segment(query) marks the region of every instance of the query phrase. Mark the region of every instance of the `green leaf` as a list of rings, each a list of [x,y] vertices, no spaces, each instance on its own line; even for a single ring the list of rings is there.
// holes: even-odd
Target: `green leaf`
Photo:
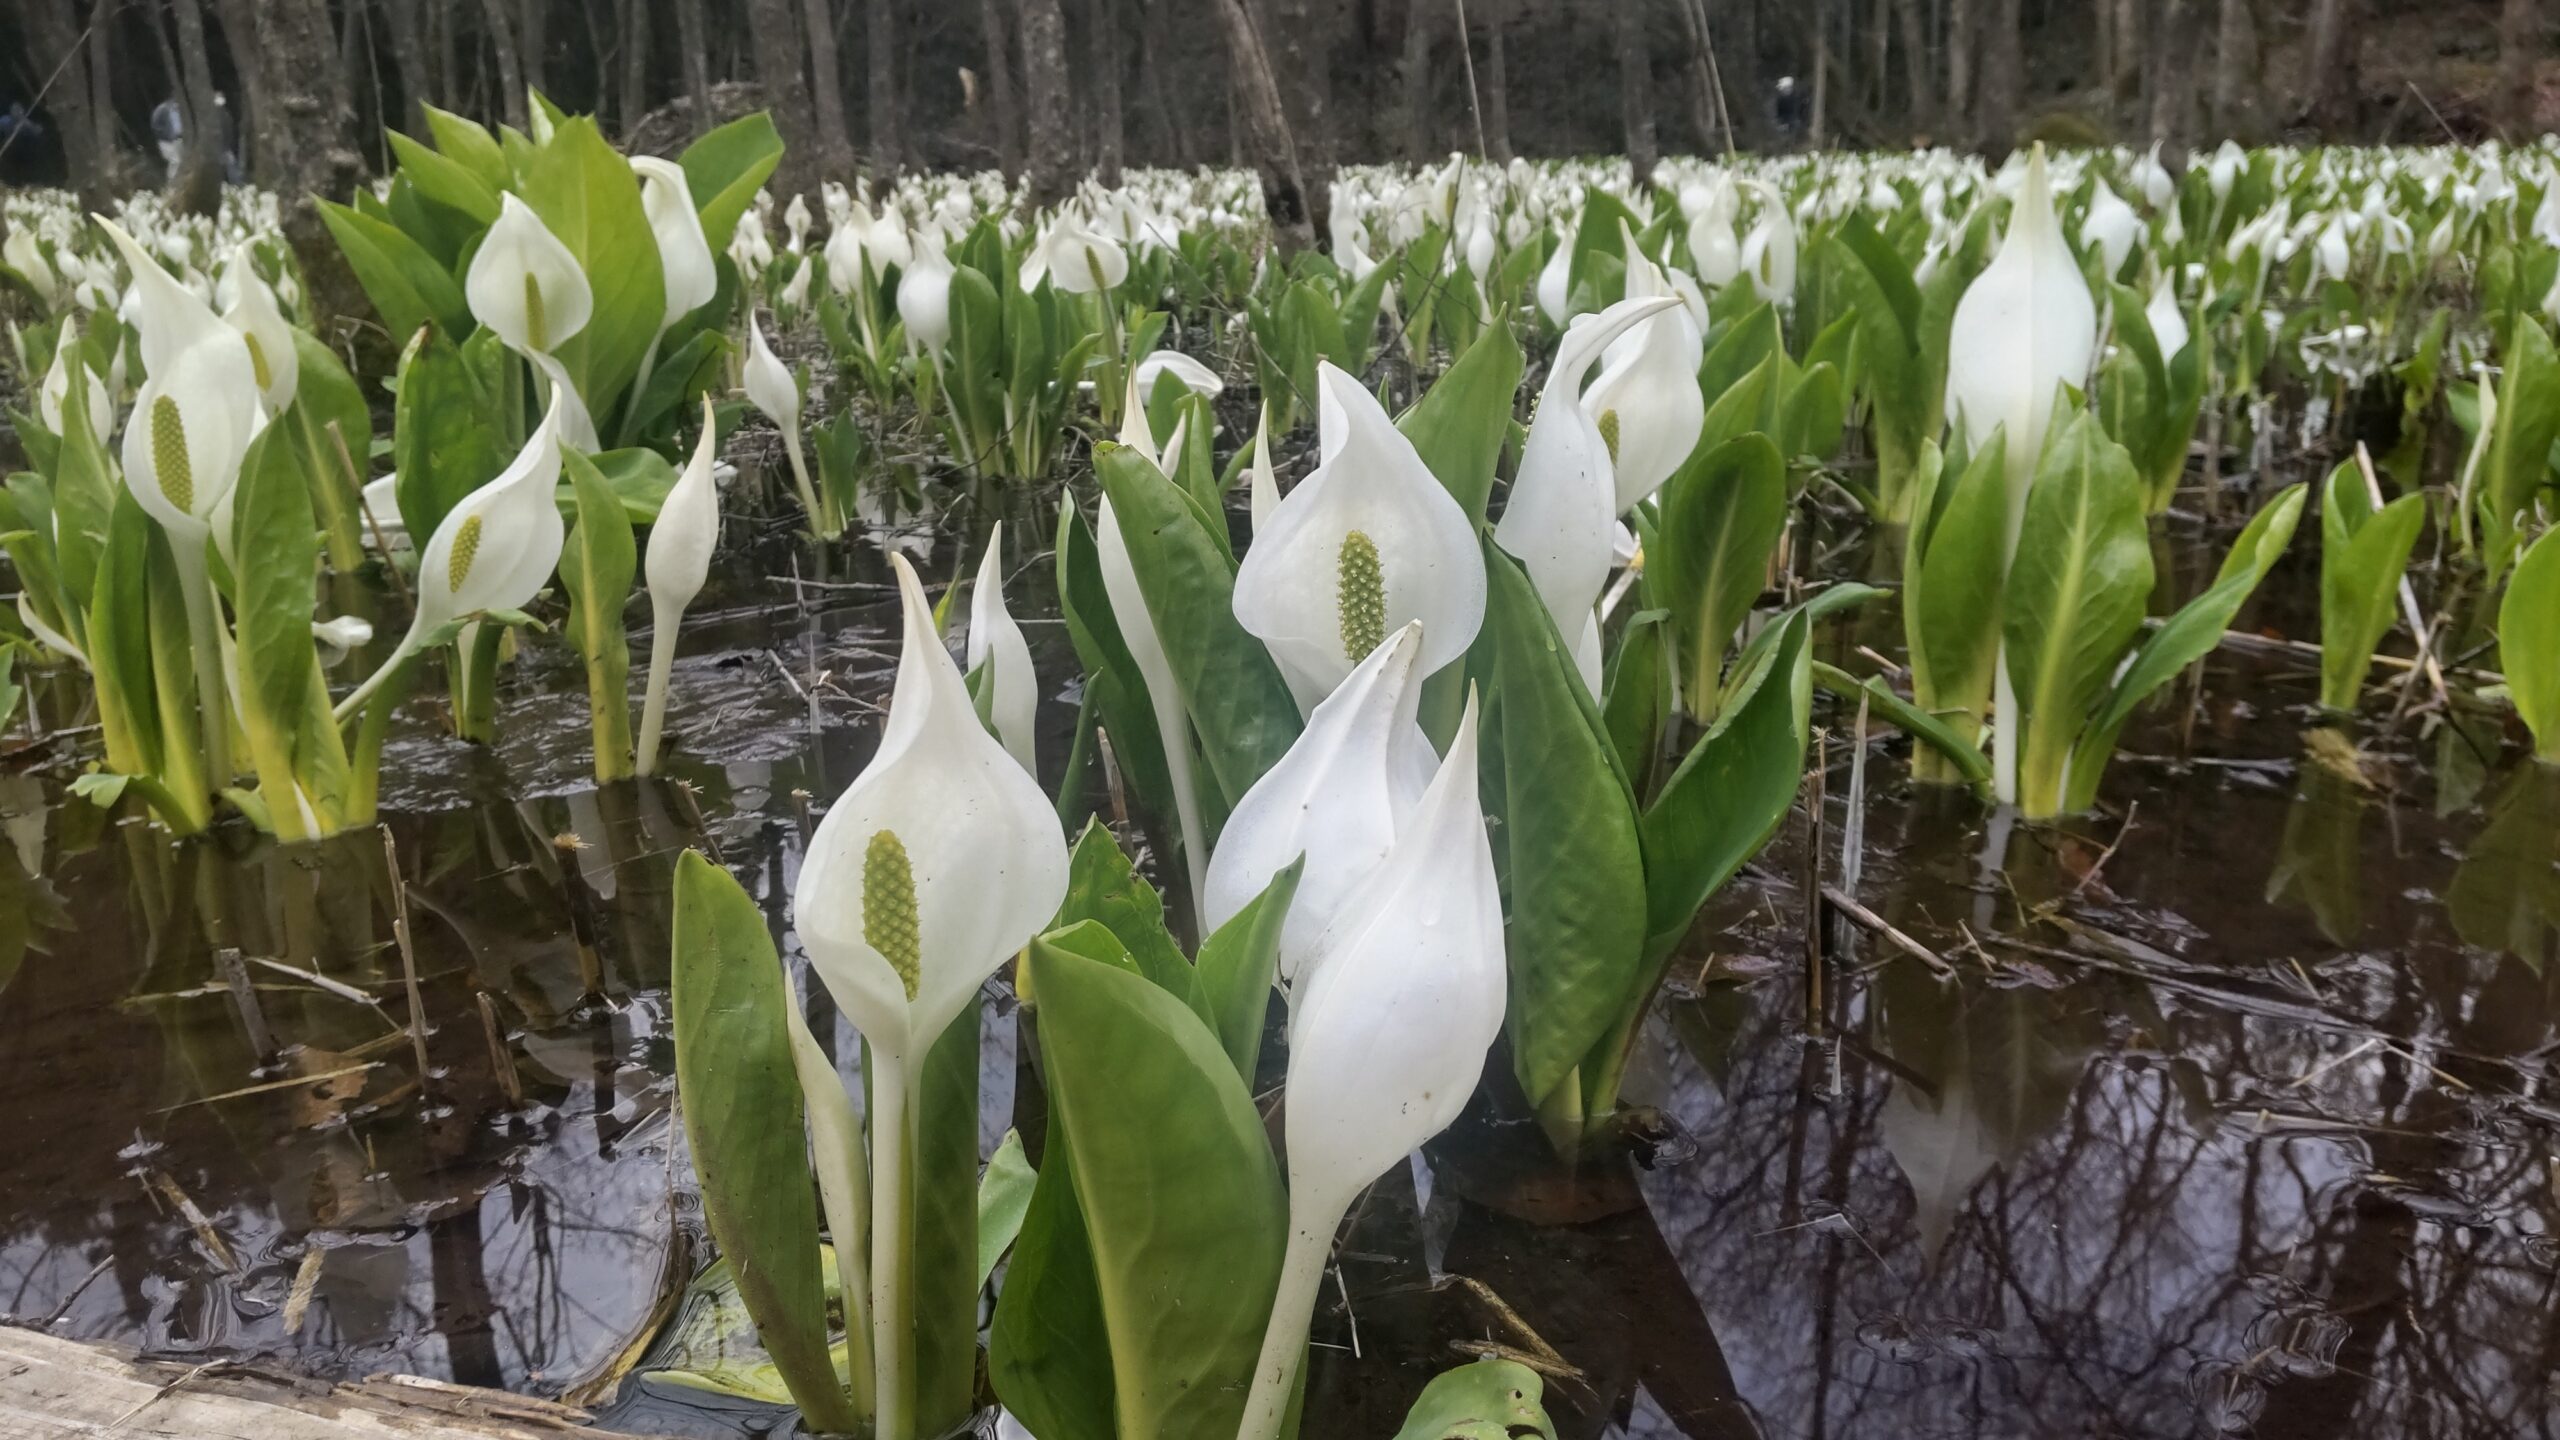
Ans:
[[[512,457],[502,432],[495,389],[471,356],[441,335],[423,335],[412,341],[399,364],[393,438],[394,491],[403,524],[421,549],[446,514],[471,493],[497,476]]]
[[[1536,1372],[1516,1362],[1491,1357],[1443,1372],[1426,1385],[1393,1440],[1554,1440],[1557,1430],[1542,1406],[1543,1380]]]
[[[2064,804],[2075,811],[2094,804],[2097,786],[2122,728],[2142,700],[2219,645],[2237,612],[2281,556],[2294,531],[2308,490],[2297,484],[2279,493],[2253,517],[2226,555],[2215,583],[2167,619],[2145,642],[2118,675],[2089,726],[2074,746]]]
[[[1140,588],[1213,777],[1229,808],[1285,753],[1302,728],[1297,707],[1269,653],[1235,619],[1232,602],[1234,574],[1196,501],[1133,448],[1106,444],[1095,449],[1096,471],[1120,526]]]
[[[1952,477],[1943,470],[1934,445],[1926,447],[1913,476],[1913,514],[1906,540],[1902,604],[1916,705],[1949,721],[1959,737],[1973,737],[1989,711],[1996,670],[2004,584],[2002,552],[2006,518],[2005,431],[1995,429],[1989,442]]]
[[[308,487],[282,426],[271,426],[250,444],[231,498],[234,553],[255,560],[239,566],[233,589],[240,716],[261,790],[282,841],[317,840],[337,831],[352,788],[348,758],[331,710],[331,703],[312,635],[318,556]]]
[[[1173,814],[1173,798],[1161,741],[1140,673],[1118,628],[1101,574],[1094,535],[1075,505],[1061,505],[1055,549],[1062,617],[1086,677],[1085,684],[1107,732],[1128,788],[1149,813],[1161,818]]]
[[[1633,797],[1584,683],[1545,606],[1520,566],[1486,539],[1488,604],[1478,652],[1494,698],[1487,751],[1507,880],[1508,1029],[1515,1068],[1525,1093],[1536,1102],[1563,1084],[1630,1002],[1644,963],[1645,882]]]
[[[971,1414],[976,1379],[979,1283],[977,1279],[978,1087],[982,1003],[974,998],[929,1049],[919,1082],[914,1152],[911,1269],[915,1418],[918,1434],[941,1435],[958,1428]]]
[[[978,1284],[983,1288],[1022,1228],[1030,1206],[1037,1176],[1025,1153],[1019,1132],[1009,1128],[995,1153],[988,1162],[979,1183],[977,1212]]]
[[[1469,347],[1396,424],[1422,459],[1476,525],[1484,522],[1495,471],[1512,423],[1512,404],[1525,364],[1519,345],[1506,325],[1493,325]]]
[[[1191,967],[1166,925],[1161,897],[1135,867],[1099,818],[1090,820],[1071,851],[1068,889],[1050,929],[1063,929],[1083,921],[1094,921],[1110,931],[1133,958],[1141,973],[1172,994],[1188,997],[1193,986]]]
[[[806,1155],[804,1108],[782,1009],[792,1000],[761,909],[726,870],[690,849],[678,860],[673,885],[671,991],[678,1083],[687,1135],[711,1232],[740,1279],[740,1294],[769,1352],[813,1430],[851,1432],[857,1424],[829,1353],[816,1205]]]
[[[479,122],[427,105],[421,105],[429,130],[441,153],[464,166],[493,191],[512,188],[512,173],[499,142]]]
[[[462,213],[482,227],[495,222],[501,210],[499,190],[473,168],[437,152],[397,130],[384,132],[408,182],[424,197]]]
[[[2559,530],[2547,531],[2528,548],[2513,569],[2498,611],[2499,653],[2511,699],[2534,736],[2537,757],[2544,762],[2560,762],[2560,542],[2553,539]]]
[[[712,129],[688,146],[679,158],[710,249],[715,255],[724,254],[741,218],[784,154],[782,141],[768,112],[758,111]]]
[[[605,416],[634,375],[665,314],[663,276],[655,239],[642,203],[638,181],[628,162],[605,141],[592,118],[582,117],[560,123],[535,157],[521,185],[524,200],[582,266],[594,297],[588,325],[558,345],[555,352],[593,414]]]
[[[1787,504],[1785,461],[1768,436],[1751,432],[1692,456],[1664,486],[1657,544],[1646,553],[1657,599],[1672,611],[1685,668],[1683,690],[1691,714],[1712,718],[1727,646],[1766,585],[1771,557],[1785,523]]]
[[[1810,622],[1799,613],[1779,622],[1779,640],[1739,681],[1716,726],[1698,741],[1642,816],[1650,952],[1665,956],[1686,932],[1699,907],[1771,839],[1791,804],[1800,783],[1810,715]]]
[[[2052,816],[2063,806],[2070,757],[2141,625],[2153,578],[2140,480],[2123,448],[2105,439],[2095,420],[2083,413],[2049,445],[2028,497],[2003,604],[2003,633],[2007,660],[2024,727],[2019,766],[2019,799],[2030,819]]]
[[[1070,1141],[1063,1126],[1052,1123],[1044,1158],[997,1302],[988,1345],[988,1376],[1008,1412],[1042,1440],[1118,1440],[1114,1411],[1116,1383],[1112,1351],[1092,1249],[1067,1156]]]
[[[584,453],[564,448],[563,467],[573,491],[575,524],[562,551],[558,573],[571,603],[564,631],[586,664],[594,774],[600,783],[626,778],[632,773],[628,674],[630,650],[623,619],[638,561],[631,523],[617,492]]]
[[[333,566],[343,571],[355,569],[364,558],[361,508],[365,466],[371,455],[371,418],[362,389],[326,345],[299,327],[292,332],[298,365],[295,395],[287,417],[289,436],[311,496],[312,507],[329,538],[329,557]],[[344,444],[332,439],[329,427],[334,424]]]
[[[2517,517],[2526,511],[2550,478],[2550,450],[2560,435],[2560,353],[2540,323],[2528,315],[2519,315],[2501,359],[2505,371],[2497,386],[2498,401],[2476,494],[2484,524],[2493,536],[2511,533]],[[2499,557],[2492,552],[2493,570]]]
[[[388,331],[404,340],[431,322],[452,337],[468,336],[476,326],[458,282],[417,241],[387,221],[325,200],[317,202],[323,221],[341,249]]]
[[[2398,589],[2426,516],[2424,496],[2416,493],[2405,494],[2376,511],[2359,467],[2352,460],[2335,467],[2324,485],[2322,506],[2321,589],[2322,666],[2321,703],[2329,709],[2350,712],[2355,710],[2377,646],[2398,619]]]
[[[1086,957],[1041,936],[1029,949],[1055,1128],[1068,1141],[1066,1158],[1090,1246],[1100,1318],[1114,1369],[1110,1430],[1120,1440],[1177,1440],[1234,1433],[1277,1285],[1287,1219],[1281,1177],[1250,1095],[1215,1036],[1183,1002],[1125,968]],[[1003,1380],[1021,1374],[998,1356],[999,1393],[1033,1425],[1041,1424]],[[1032,1257],[1018,1248],[1016,1274]]]
[[[1816,659],[1811,667],[1815,684],[1846,702],[1862,702],[1945,760],[1967,782],[1986,790],[1993,776],[1990,763],[1971,734],[1962,733],[1892,691],[1878,676],[1862,681],[1837,667]]]
[[[1654,609],[1630,616],[1607,670],[1602,705],[1602,720],[1623,772],[1639,795],[1648,792],[1676,696],[1669,637],[1672,619],[1668,610]]]
[[[739,1295],[739,1280],[728,1256],[717,1257],[688,1286],[663,1349],[656,1353],[662,1367],[642,1372],[649,1381],[779,1406],[792,1404],[790,1391],[756,1335],[754,1323]],[[834,1246],[818,1247],[827,1275],[833,1277]],[[831,1347],[841,1366],[850,1360],[843,1341]],[[824,1293],[831,1300],[841,1296],[841,1288],[830,1277]]]
[[[1213,1028],[1241,1080],[1249,1087],[1254,1083],[1276,969],[1277,949],[1286,916],[1303,868],[1303,861],[1294,861],[1274,876],[1263,892],[1202,942],[1194,969],[1193,1009]]]

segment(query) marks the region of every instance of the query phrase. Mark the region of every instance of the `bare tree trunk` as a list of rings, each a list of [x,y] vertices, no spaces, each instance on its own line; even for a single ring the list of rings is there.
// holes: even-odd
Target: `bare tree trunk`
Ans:
[[[507,0],[481,0],[481,10],[489,42],[494,52],[501,95],[500,109],[507,124],[522,130],[526,128],[528,105],[521,62],[508,12]]]
[[[1035,205],[1054,205],[1072,192],[1076,179],[1073,170],[1072,106],[1066,58],[1065,24],[1058,0],[1015,0],[1027,105],[1029,195]]]
[[[1997,0],[1950,0],[1946,36],[1947,76],[1943,111],[1948,131],[1969,137],[1978,136],[1979,128],[1974,123],[1974,63],[1981,40],[1981,8]]]
[[[1190,128],[1178,122],[1166,89],[1164,67],[1160,52],[1163,29],[1172,23],[1172,13],[1155,8],[1162,0],[1140,0],[1140,74],[1147,105],[1153,114],[1158,135],[1158,159],[1177,168],[1189,168],[1193,151],[1189,140]]]
[[[1282,89],[1283,111],[1313,207],[1316,234],[1328,236],[1330,188],[1336,160],[1331,76],[1338,6],[1325,0],[1263,0],[1250,12],[1257,20],[1257,33],[1269,42],[1269,57],[1275,77],[1287,77]],[[1444,3],[1448,0],[1419,0],[1423,3]]]
[[[383,0],[388,36],[402,96],[404,128],[414,137],[423,138],[429,133],[425,121],[425,106],[433,102],[434,93],[428,69],[424,27],[423,6],[412,0]]]
[[[895,0],[867,0],[867,107],[872,173],[883,178],[895,174],[902,168],[906,160],[897,79],[898,32]]]
[[[623,132],[627,137],[647,112],[652,41],[652,0],[619,0],[620,63],[618,108]]]
[[[2359,65],[2362,13],[2361,0],[2314,0],[2310,23],[2309,56],[2301,114],[2328,139],[2345,139],[2352,128],[2361,86]]]
[[[1483,111],[1489,157],[1505,164],[1512,158],[1508,93],[1506,32],[1509,20],[1510,0],[1475,0],[1485,32],[1485,57],[1480,73]]]
[[[2114,54],[2115,68],[2104,78],[2114,103],[2140,106],[2143,92],[2142,78],[2145,53],[2145,0],[2102,0],[2114,8],[2117,44]]]
[[[1125,44],[1117,0],[1088,0],[1091,25],[1091,61],[1095,115],[1095,170],[1100,183],[1113,187],[1121,183],[1125,140],[1125,119],[1121,84],[1125,67]]]
[[[1650,54],[1645,30],[1649,0],[1615,0],[1616,55],[1625,137],[1625,147],[1633,176],[1640,185],[1648,178],[1659,159],[1653,110]]]
[[[1404,127],[1407,158],[1415,163],[1427,163],[1436,158],[1434,152],[1431,100],[1429,0],[1408,0],[1401,70]]]
[[[1812,90],[1809,138],[1811,147],[1818,150],[1826,147],[1828,135],[1829,72],[1831,68],[1829,0],[1814,0],[1815,10],[1812,70]]]
[[[1923,0],[1899,0],[1896,11],[1901,31],[1909,102],[1908,123],[1913,136],[1929,136],[1935,125],[1934,100],[1929,48],[1926,41],[1926,24],[1922,9]]]
[[[777,195],[816,193],[821,160],[814,107],[805,71],[804,11],[798,0],[747,0],[744,21],[749,34],[757,80],[785,147],[772,187]]]
[[[85,54],[92,102],[89,112],[97,153],[114,156],[120,150],[113,84],[116,71],[112,46],[116,8],[115,0],[95,0],[91,7]]]
[[[2023,88],[2023,57],[2021,49],[2022,0],[1990,0],[1983,37],[1982,73],[1979,78],[1976,143],[1988,153],[2006,153],[2017,141],[2020,99]]]
[[[101,146],[93,111],[111,106],[111,97],[94,97],[86,54],[87,37],[83,21],[65,6],[41,0],[24,8],[25,38],[30,52],[26,59],[39,81],[47,74],[55,77],[45,100],[62,141],[71,184],[82,198],[83,209],[96,209],[121,190],[121,165],[112,145]]]
[[[2543,46],[2542,0],[2502,0],[2498,32],[2497,97],[2497,120],[2509,140],[2520,142],[2533,132],[2536,118],[2536,68]]]
[[[519,36],[519,60],[525,85],[530,89],[548,91],[545,61],[548,48],[548,0],[522,0]]]
[[[2248,0],[2220,0],[2211,95],[2211,121],[2215,131],[2224,136],[2243,136],[2252,131],[2250,98],[2257,69],[2254,16]]]
[[[844,97],[834,14],[829,0],[803,0],[818,151],[815,159],[822,178],[849,179],[854,168],[855,161]]]
[[[2159,0],[2161,22],[2150,50],[2150,134],[2154,141],[2182,143],[2192,136],[2198,78],[2192,59],[2197,43],[2202,0]]]
[[[328,0],[254,0],[255,36],[231,35],[235,56],[244,37],[265,60],[270,101],[253,119],[277,168],[270,182],[282,198],[283,230],[302,271],[315,328],[327,342],[336,323],[370,314],[370,303],[319,216],[318,199],[343,200],[363,177],[363,162],[350,141],[349,79],[339,68]]]
[[[1874,0],[1873,14],[1867,28],[1867,74],[1861,77],[1868,98],[1867,105],[1870,117],[1881,117],[1888,111],[1890,100],[1890,57],[1895,0]],[[1852,26],[1856,22],[1852,11]]]
[[[988,96],[991,145],[1001,170],[1009,177],[1019,175],[1022,168],[1021,131],[1017,111],[1014,62],[1004,0],[981,0],[981,22],[986,58],[986,87]]]
[[[677,20],[678,46],[682,62],[685,91],[692,114],[692,132],[697,135],[706,132],[715,123],[711,90],[707,28],[702,0],[673,0]]]
[[[1315,218],[1277,84],[1245,0],[1215,0],[1224,29],[1230,61],[1231,83],[1251,159],[1260,176],[1265,209],[1281,252],[1295,254],[1314,245]]]
[[[173,0],[171,10],[178,36],[177,53],[183,77],[185,152],[183,169],[172,189],[182,211],[208,215],[218,212],[223,175],[224,109],[217,104],[201,10],[196,0]],[[154,17],[154,32],[164,33]]]

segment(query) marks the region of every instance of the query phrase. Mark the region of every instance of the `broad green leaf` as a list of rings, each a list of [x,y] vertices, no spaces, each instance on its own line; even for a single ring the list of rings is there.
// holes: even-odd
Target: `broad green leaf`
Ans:
[[[665,314],[663,277],[654,235],[642,205],[638,181],[628,162],[605,141],[592,118],[580,117],[558,125],[527,171],[521,188],[525,202],[582,265],[594,298],[588,325],[558,344],[555,352],[593,414],[605,417],[635,373]]]
[[[307,330],[293,330],[297,369],[294,399],[285,418],[294,451],[310,492],[313,509],[328,538],[330,562],[338,570],[352,570],[365,558],[361,494],[371,450],[371,416],[362,390],[334,353]]]
[[[442,154],[394,129],[384,133],[407,181],[425,197],[459,212],[483,227],[495,221],[501,210],[499,190],[470,166]]]
[[[2106,698],[2075,745],[2063,801],[2077,811],[2094,803],[2097,784],[2123,725],[2146,697],[2220,644],[2236,613],[2281,556],[2293,533],[2308,490],[2297,484],[2279,493],[2252,518],[2227,554],[2215,583],[2171,616],[2149,637],[2107,690]]]
[[[333,235],[388,331],[404,340],[432,322],[447,335],[457,338],[469,335],[476,327],[458,282],[416,241],[387,221],[325,200],[317,202],[324,223]]]
[[[2056,814],[2064,802],[2070,756],[2141,626],[2153,577],[2140,482],[2124,449],[2105,439],[2095,420],[2084,413],[2049,445],[2028,497],[2002,606],[2004,648],[2024,727],[2019,767],[2020,800],[2032,818]]]
[[[499,143],[484,126],[465,117],[427,105],[421,105],[431,134],[441,154],[463,165],[492,190],[512,189],[512,173]]]
[[[1945,761],[1968,783],[1987,790],[1992,774],[1990,763],[1971,734],[1962,734],[1935,716],[1899,696],[1877,676],[1862,681],[1835,666],[1816,659],[1812,667],[1814,683],[1845,702],[1869,704],[1875,714],[1904,731]]]
[[[1701,905],[1768,842],[1787,813],[1800,783],[1810,715],[1810,622],[1799,614],[1776,623],[1780,638],[1738,683],[1715,727],[1699,740],[1642,815],[1650,951],[1659,958],[1678,942]]]
[[[2336,466],[2325,483],[2322,506],[2321,591],[2322,664],[2321,700],[2325,708],[2354,711],[2377,646],[2398,618],[2398,588],[2426,516],[2424,496],[2413,492],[2375,510],[2359,467],[2351,461]]]
[[[1068,1161],[1069,1137],[1053,1112],[1045,1153],[997,1300],[987,1351],[990,1382],[1009,1413],[1042,1440],[1119,1440],[1114,1415],[1116,1384],[1112,1348],[1090,1241]]]
[[[1170,993],[1188,996],[1192,987],[1191,966],[1167,927],[1160,895],[1139,872],[1098,817],[1090,820],[1071,851],[1068,889],[1050,929],[1062,929],[1082,921],[1093,921],[1112,932],[1145,975]]]
[[[1241,1080],[1249,1087],[1254,1084],[1274,980],[1279,939],[1304,863],[1295,861],[1275,875],[1262,893],[1201,943],[1193,977],[1193,1009],[1212,1027]]]
[[[918,1088],[913,1178],[910,1282],[913,1308],[914,1412],[919,1434],[945,1434],[957,1428],[970,1416],[976,1381],[979,1282],[977,1278],[978,1090],[981,1027],[980,1002],[974,999],[929,1049]]]
[[[256,559],[239,567],[233,591],[240,715],[251,757],[280,840],[316,840],[336,831],[351,791],[348,757],[331,714],[331,702],[311,633],[318,557],[308,488],[282,427],[272,425],[251,443],[231,499],[234,554]]]
[[[1618,765],[1638,794],[1648,793],[1676,697],[1670,642],[1672,617],[1667,610],[1646,610],[1629,618],[1606,672],[1602,705],[1603,723],[1618,758]]]
[[[1478,651],[1495,703],[1488,726],[1487,769],[1493,775],[1497,841],[1505,861],[1509,995],[1505,1016],[1515,1068],[1525,1093],[1536,1102],[1564,1083],[1629,1003],[1644,963],[1645,878],[1633,798],[1591,698],[1543,602],[1517,562],[1486,539],[1488,605]]]
[[[1397,422],[1398,428],[1475,524],[1484,522],[1495,471],[1512,423],[1512,405],[1525,363],[1519,346],[1506,325],[1490,326]]]
[[[628,672],[630,649],[623,618],[638,563],[631,522],[616,491],[584,453],[564,448],[563,469],[573,491],[575,523],[560,556],[559,575],[571,603],[564,632],[586,664],[594,776],[601,783],[626,778],[632,773]]]
[[[857,1425],[829,1352],[817,1210],[805,1146],[804,1108],[782,1008],[793,1003],[761,909],[726,870],[690,849],[678,860],[673,885],[671,992],[678,1082],[686,1131],[711,1232],[740,1279],[740,1295],[792,1395],[815,1430],[850,1431]]]
[[[768,112],[758,111],[713,129],[693,142],[678,158],[713,254],[724,254],[736,226],[782,158],[783,144]]]
[[[1554,1440],[1557,1430],[1542,1406],[1543,1381],[1538,1373],[1514,1361],[1489,1358],[1443,1372],[1426,1385],[1393,1440]]]
[[[661,1367],[641,1373],[649,1381],[779,1406],[793,1404],[791,1392],[757,1335],[755,1325],[740,1296],[737,1274],[728,1256],[716,1257],[688,1286],[659,1356]],[[832,1277],[835,1246],[819,1246],[821,1261]],[[841,1340],[832,1347],[840,1368],[850,1359]],[[831,1277],[824,1292],[831,1301],[842,1293]]]
[[[1673,612],[1684,669],[1683,693],[1691,714],[1712,718],[1727,647],[1768,581],[1770,560],[1785,523],[1787,507],[1785,462],[1768,436],[1753,432],[1693,456],[1663,487],[1657,544],[1646,552],[1647,566],[1658,586],[1653,594]]]
[[[1902,606],[1916,705],[1946,720],[1959,737],[1972,738],[1989,712],[1994,685],[2004,590],[2002,556],[2005,515],[2005,433],[1998,431],[1958,472],[1945,469],[1930,445],[1915,468],[1913,513],[1906,541]]]
[[[982,1289],[1021,1230],[1030,1206],[1037,1176],[1026,1155],[1018,1131],[1009,1129],[985,1168],[979,1183],[977,1215],[978,1283]]]
[[[440,335],[417,336],[403,355],[399,366],[393,444],[395,495],[404,527],[421,548],[447,513],[473,491],[498,476],[510,459],[495,390],[471,354]]]
[[[1302,728],[1297,707],[1269,654],[1235,619],[1232,602],[1233,572],[1196,501],[1133,448],[1106,444],[1096,449],[1096,472],[1116,514],[1142,592],[1211,772],[1229,808],[1285,753]]]
[[[2545,762],[2560,762],[2560,544],[2549,530],[2526,550],[2512,571],[2498,611],[2499,654],[2510,697],[2534,737],[2537,758]]]
[[[1287,1220],[1281,1176],[1248,1091],[1216,1037],[1183,1002],[1129,971],[1080,956],[1042,936],[1029,949],[1055,1126],[1068,1138],[1067,1157],[1091,1249],[1101,1316],[1113,1365],[1116,1440],[1174,1440],[1230,1434],[1237,1428],[1277,1282]]]
[[[1173,797],[1160,738],[1141,676],[1117,626],[1101,574],[1094,535],[1076,506],[1061,505],[1055,549],[1061,612],[1090,694],[1129,790],[1148,813],[1165,820],[1173,814]]]

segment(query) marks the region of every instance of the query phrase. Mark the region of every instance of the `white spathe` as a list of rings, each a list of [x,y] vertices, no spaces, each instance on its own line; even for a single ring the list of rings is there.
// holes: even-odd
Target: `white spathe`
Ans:
[[[1416,665],[1421,650],[1422,626],[1415,621],[1378,646],[1318,707],[1288,751],[1240,799],[1222,831],[1209,865],[1200,919],[1205,931],[1221,927],[1262,893],[1276,874],[1303,856],[1305,864],[1278,943],[1278,976],[1286,984],[1300,973],[1317,939],[1351,893],[1383,862],[1430,781],[1438,760],[1416,720],[1422,687]]]
[[[1232,602],[1238,622],[1267,647],[1305,712],[1345,680],[1359,659],[1346,646],[1343,551],[1351,534],[1360,533],[1376,551],[1384,636],[1416,619],[1424,622],[1423,674],[1434,673],[1463,655],[1480,629],[1486,601],[1486,578],[1473,524],[1370,393],[1351,376],[1328,362],[1319,364],[1320,464],[1277,504],[1239,566]]]
[[[1005,577],[1002,522],[994,524],[972,594],[965,660],[967,670],[974,673],[985,667],[984,686],[991,687],[987,708],[1000,741],[1029,775],[1038,776],[1035,720],[1038,697],[1038,682],[1027,640],[1009,611],[1002,589]]]

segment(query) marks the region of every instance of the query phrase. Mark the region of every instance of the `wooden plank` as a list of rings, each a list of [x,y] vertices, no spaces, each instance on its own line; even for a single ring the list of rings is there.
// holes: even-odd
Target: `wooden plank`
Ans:
[[[376,1376],[362,1382],[335,1383],[290,1375],[257,1366],[218,1361],[197,1366],[137,1360],[122,1348],[57,1338],[37,1331],[0,1326],[0,1440],[64,1440],[68,1437],[127,1436],[227,1437],[231,1440],[557,1440],[566,1432],[591,1440],[627,1440],[590,1427],[587,1412],[551,1401],[406,1376]]]

